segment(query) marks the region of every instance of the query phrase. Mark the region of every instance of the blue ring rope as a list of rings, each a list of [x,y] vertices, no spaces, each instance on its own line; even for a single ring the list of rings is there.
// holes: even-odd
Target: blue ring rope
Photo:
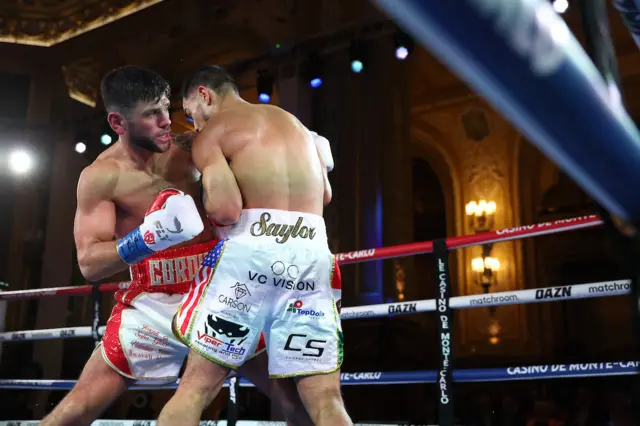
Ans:
[[[638,373],[640,366],[640,362],[634,361],[624,361],[620,362],[608,362],[522,366],[482,369],[459,369],[453,371],[453,382],[469,382],[506,381],[550,379],[632,375]],[[380,385],[403,384],[435,383],[437,371],[433,370],[420,370],[416,371],[340,373],[342,385]],[[0,380],[0,389],[27,389],[70,390],[75,384],[77,380]],[[176,381],[165,385],[133,385],[128,389],[174,389],[178,386]],[[240,382],[240,387],[255,387],[252,383],[241,377]],[[224,386],[227,387],[229,383],[227,379]]]

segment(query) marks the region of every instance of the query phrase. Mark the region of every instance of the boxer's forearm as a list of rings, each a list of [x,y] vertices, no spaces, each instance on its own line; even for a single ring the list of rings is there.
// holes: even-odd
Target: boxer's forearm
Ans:
[[[205,193],[205,209],[208,215],[216,224],[225,226],[235,224],[240,216],[243,206],[242,197],[234,175],[225,160],[224,163],[209,165],[202,170],[202,180]]]
[[[206,196],[205,199],[205,209],[209,218],[216,224],[220,226],[226,226],[235,224],[239,218],[242,211],[242,203],[224,201],[220,203],[218,198]]]
[[[121,258],[117,250],[117,245],[116,241],[95,243],[78,253],[78,260],[80,271],[87,280],[93,282],[101,280],[109,277],[128,268],[128,266]]]

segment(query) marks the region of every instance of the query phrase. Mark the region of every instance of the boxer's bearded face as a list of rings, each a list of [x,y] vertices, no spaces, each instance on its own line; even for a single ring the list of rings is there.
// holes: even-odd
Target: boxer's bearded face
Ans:
[[[164,96],[156,103],[138,105],[133,112],[127,119],[127,125],[128,137],[131,144],[137,147],[154,152],[159,153],[167,151],[170,147],[171,139],[171,122],[169,114],[170,103],[168,97]]]

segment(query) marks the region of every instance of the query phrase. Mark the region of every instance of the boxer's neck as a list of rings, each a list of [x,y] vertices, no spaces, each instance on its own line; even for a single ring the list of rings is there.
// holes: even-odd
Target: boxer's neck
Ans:
[[[234,92],[230,91],[230,92],[226,94],[219,100],[216,108],[218,112],[232,107],[241,103],[248,103]]]
[[[121,135],[119,140],[127,156],[136,164],[141,168],[145,168],[155,153],[155,152],[149,150],[135,145],[130,142],[128,137]]]

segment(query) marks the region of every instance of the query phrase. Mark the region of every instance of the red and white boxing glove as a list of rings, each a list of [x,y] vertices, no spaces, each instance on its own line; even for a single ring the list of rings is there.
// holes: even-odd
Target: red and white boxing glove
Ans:
[[[328,172],[332,171],[334,167],[334,162],[329,141],[324,137],[317,134],[316,132],[310,131],[320,155],[324,162],[326,166]]]
[[[205,228],[195,203],[191,196],[175,189],[167,189],[160,192],[146,213],[143,224],[118,241],[117,248],[121,258],[128,264],[135,264],[156,252],[164,250],[170,247],[191,239],[200,234]]]

